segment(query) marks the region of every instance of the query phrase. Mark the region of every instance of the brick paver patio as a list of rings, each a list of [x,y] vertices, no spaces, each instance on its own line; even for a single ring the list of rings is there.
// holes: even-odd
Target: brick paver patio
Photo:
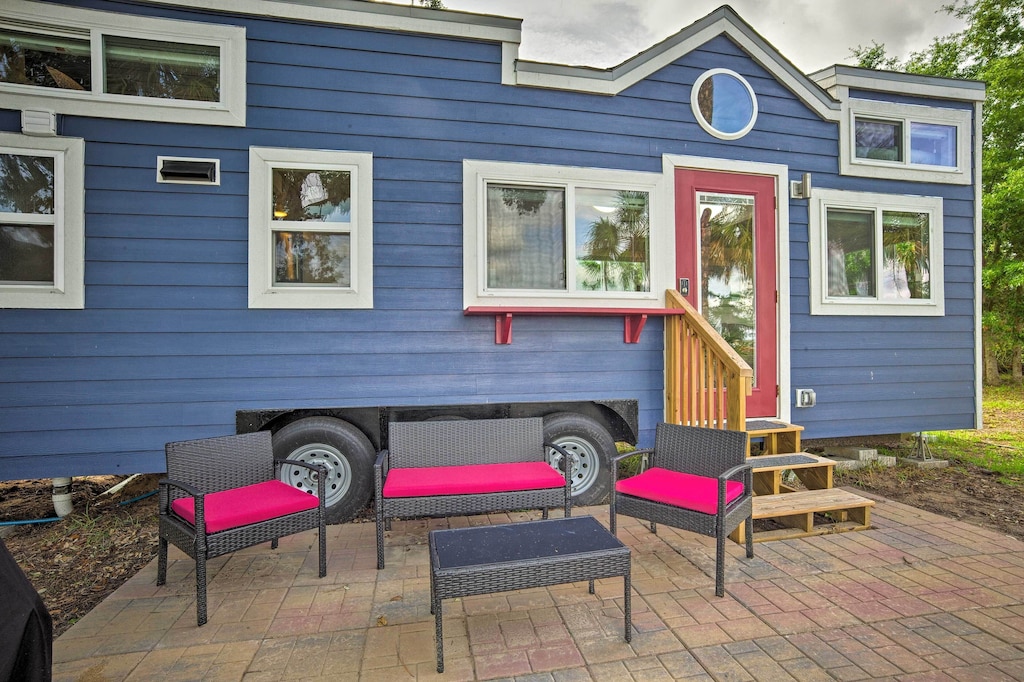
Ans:
[[[560,680],[950,680],[1024,680],[1024,542],[877,497],[872,530],[757,544],[751,561],[737,544],[728,547],[726,597],[714,597],[714,548],[712,540],[660,526],[656,536],[635,520],[620,516],[619,537],[633,550],[633,641],[622,640],[622,579],[598,581],[596,595],[589,595],[586,582],[444,601],[446,673],[436,674],[426,544],[428,529],[537,518],[532,514],[396,522],[387,544],[387,569],[376,571],[373,524],[355,523],[328,527],[328,575],[317,579],[314,532],[283,539],[277,552],[264,545],[215,560],[209,566],[209,624],[196,628],[193,562],[171,547],[167,586],[157,588],[155,561],[54,642],[54,680],[332,680],[475,679]],[[607,506],[575,510],[594,515],[607,525]]]

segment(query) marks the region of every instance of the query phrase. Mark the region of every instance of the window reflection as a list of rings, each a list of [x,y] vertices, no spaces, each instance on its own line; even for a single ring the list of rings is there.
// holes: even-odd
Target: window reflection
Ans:
[[[558,188],[500,185],[487,186],[486,228],[487,234],[487,287],[502,289],[525,289],[564,290],[566,286],[565,258],[566,238],[565,190]]]
[[[691,97],[691,104],[698,122],[711,133],[726,139],[735,139],[742,136],[752,127],[757,115],[757,106],[753,90],[739,75],[727,70],[722,69],[707,72],[700,77],[695,84],[695,90]]]
[[[702,286],[702,313],[721,335],[756,372],[756,354],[755,265],[754,261],[755,247],[754,218],[755,200],[752,196],[702,193],[698,197],[698,209]]]
[[[85,90],[91,90],[91,66],[90,43],[88,39],[23,32],[0,28],[0,82],[28,85],[40,87]]]
[[[166,42],[106,35],[103,40],[105,80],[105,93],[182,100],[217,102],[220,98],[220,61],[219,48],[215,46]]]
[[[350,234],[319,232],[296,232],[274,231],[274,251],[275,285],[288,284],[342,286],[351,286]]]
[[[600,291],[650,291],[649,214],[649,198],[647,192],[604,189],[577,188],[575,194],[576,271],[577,289]]]

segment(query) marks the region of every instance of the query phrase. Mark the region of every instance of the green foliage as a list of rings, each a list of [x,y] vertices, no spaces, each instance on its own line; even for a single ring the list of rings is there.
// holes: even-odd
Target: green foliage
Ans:
[[[1007,360],[1020,356],[1024,343],[1024,269],[1019,262],[1024,254],[1024,0],[958,0],[942,9],[946,12],[965,21],[964,31],[936,38],[926,50],[911,54],[905,61],[887,54],[884,45],[873,41],[869,47],[859,46],[851,51],[859,66],[934,76],[982,80],[987,84],[982,126],[983,252],[983,321],[984,341],[989,350]]]
[[[1011,383],[1006,385],[985,387],[983,395],[984,430],[947,431],[935,434],[932,451],[935,456],[968,462],[992,471],[1000,476],[1000,481],[1012,485],[1020,485],[1024,479],[1024,445],[1021,441],[1022,416],[1024,412],[1024,385]]]

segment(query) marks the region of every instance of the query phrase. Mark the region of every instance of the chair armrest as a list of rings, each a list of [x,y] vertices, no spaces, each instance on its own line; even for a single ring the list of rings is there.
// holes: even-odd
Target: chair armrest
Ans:
[[[743,474],[743,493],[731,503],[734,504],[738,501],[753,495],[752,471],[752,465],[749,463],[743,463],[735,466],[723,472],[717,477],[718,481],[718,504],[717,508],[720,514],[724,514],[726,507],[726,488],[727,481],[739,474]],[[751,528],[748,532],[752,532]]]
[[[199,497],[205,494],[189,484],[175,479],[164,478],[158,481],[158,486],[165,489],[173,487],[180,489],[192,497]]]
[[[618,465],[623,460],[635,456],[647,456],[653,454],[654,449],[640,449],[624,453],[614,456],[609,459],[609,471],[610,483],[609,492],[614,495],[616,484],[618,477]]]
[[[609,459],[610,463],[617,463],[626,458],[638,455],[649,455],[654,453],[654,449],[642,449],[638,450],[634,450],[626,453],[621,453]]]
[[[571,506],[572,502],[571,487],[571,454],[564,448],[556,444],[544,441],[543,443],[544,447],[553,449],[561,454],[563,465],[563,471],[565,495],[565,503],[564,512],[566,517],[571,516]]]
[[[274,464],[275,472],[275,476],[279,475],[281,467],[285,465],[298,467],[307,469],[313,472],[317,475],[317,493],[321,505],[323,505],[326,491],[325,486],[325,481],[327,474],[327,469],[323,465],[291,459],[275,459]]]
[[[737,465],[719,474],[718,479],[730,479],[745,470],[752,470],[752,464],[748,463]]]
[[[158,481],[160,493],[159,511],[160,515],[168,515],[170,511],[170,488],[176,488],[184,492],[194,500],[195,528],[198,535],[205,536],[206,532],[205,525],[205,494],[189,484],[173,479],[166,478]]]

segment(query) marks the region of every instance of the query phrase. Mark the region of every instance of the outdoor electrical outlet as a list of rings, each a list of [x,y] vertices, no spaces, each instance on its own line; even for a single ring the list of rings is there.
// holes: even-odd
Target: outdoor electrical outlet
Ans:
[[[813,407],[816,402],[816,398],[815,391],[811,389],[795,389],[796,399],[796,407]]]

